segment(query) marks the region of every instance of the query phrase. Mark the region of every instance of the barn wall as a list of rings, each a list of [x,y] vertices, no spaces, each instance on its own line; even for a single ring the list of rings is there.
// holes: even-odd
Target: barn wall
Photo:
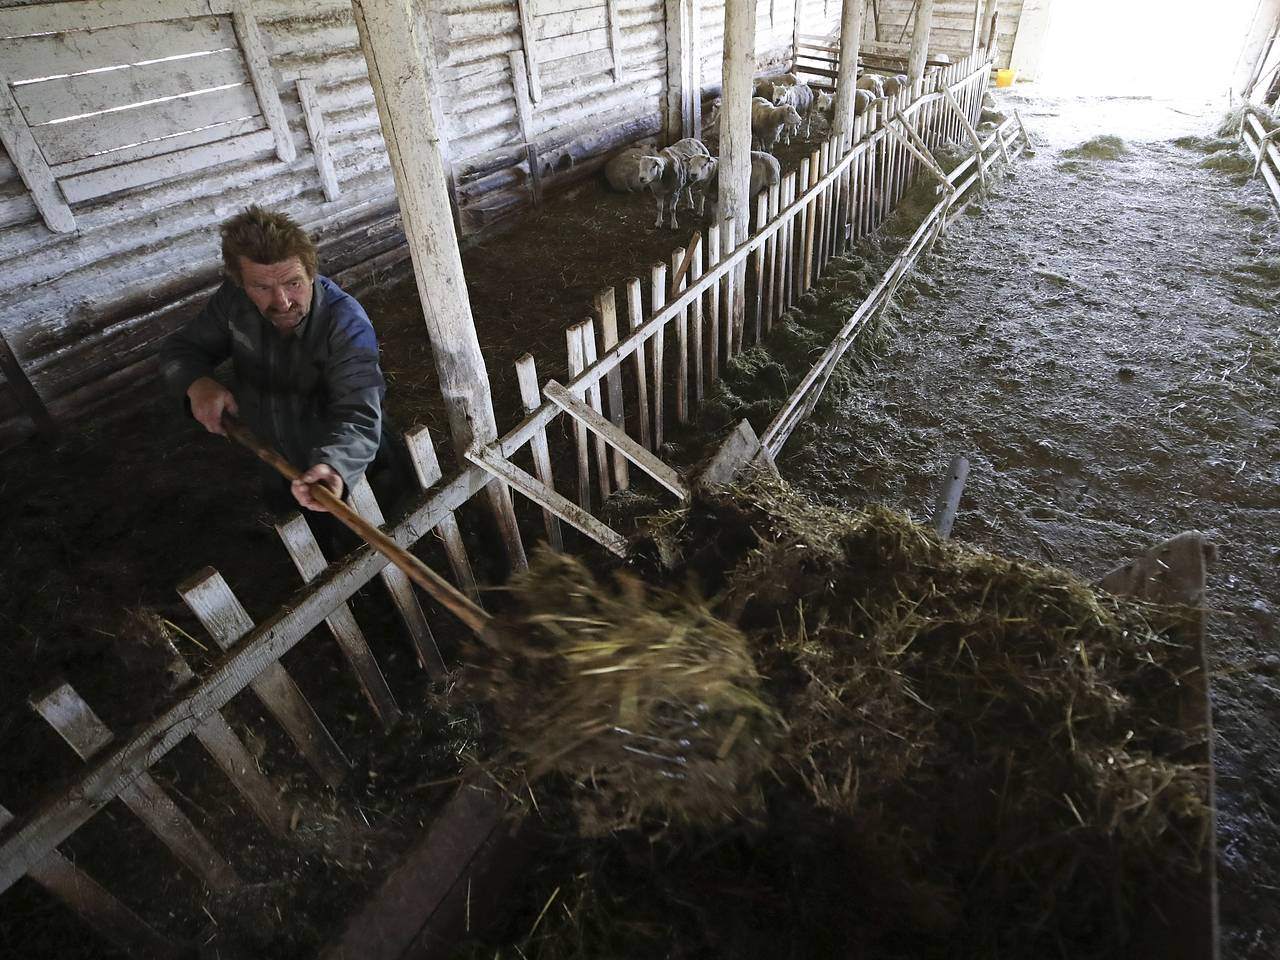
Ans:
[[[393,258],[403,242],[392,176],[349,2],[341,0],[256,0],[253,4],[297,157],[282,162],[246,71],[246,61],[228,15],[208,15],[203,0],[116,0],[38,4],[0,0],[0,34],[0,68],[74,215],[75,233],[54,233],[46,226],[8,155],[0,149],[0,331],[55,418],[82,414],[155,372],[158,343],[198,308],[219,280],[217,223],[251,202],[286,209],[311,231],[321,247],[323,269],[331,274],[383,254]],[[610,148],[659,131],[666,72],[664,0],[617,0],[622,76],[616,80],[607,0],[534,0],[537,66],[543,95],[530,112],[531,127],[520,128],[509,54],[523,48],[516,0],[421,0],[443,85],[439,107],[462,230],[470,233],[531,202],[526,135],[535,141],[546,190],[566,185],[591,172]],[[328,132],[339,194],[326,199],[294,81],[311,77]],[[206,15],[89,30],[74,29],[99,10],[163,10],[166,17],[204,11]],[[0,378],[0,444],[30,429],[12,392]],[[41,36],[19,35],[34,15],[66,30]]]
[[[950,54],[954,58],[970,55],[975,12],[975,0],[935,0],[931,28],[931,52]],[[914,17],[912,0],[878,0],[878,38],[874,26],[867,28],[865,39],[869,41],[910,44]],[[998,6],[996,67],[1008,67],[1024,0],[1002,0]],[[985,1],[979,5],[985,10]]]
[[[800,12],[800,33],[810,35],[826,35],[839,29],[841,0],[757,0],[756,54],[758,69],[780,68],[789,62],[796,21],[797,4]],[[704,89],[718,91],[721,82],[724,2],[720,0],[699,0],[699,34],[698,43],[701,54],[702,80]]]

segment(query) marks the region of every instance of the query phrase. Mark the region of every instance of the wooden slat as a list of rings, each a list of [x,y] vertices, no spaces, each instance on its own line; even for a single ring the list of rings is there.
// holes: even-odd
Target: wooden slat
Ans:
[[[375,658],[348,604],[344,602],[335,607],[325,621],[356,676],[364,695],[386,729],[392,727],[400,718],[400,710]],[[274,525],[304,583],[310,583],[323,573],[328,565],[306,520],[298,513]]]
[[[458,586],[476,603],[482,606],[480,593],[465,546],[457,519],[452,510],[447,510],[433,529],[441,542]],[[418,481],[423,490],[427,490],[441,481],[442,473],[438,458],[428,427],[419,427],[407,433],[405,439]]]
[[[219,711],[214,711],[194,729],[193,734],[267,828],[281,838],[290,832],[291,814],[282,801],[282,790],[274,785],[259,768],[256,761]],[[169,660],[169,667],[178,686],[183,687],[195,682],[196,678],[188,663],[173,646],[169,645],[165,653]]]
[[[743,303],[739,281],[739,271],[734,269],[725,272],[722,279],[724,311],[723,339],[724,347],[724,358],[726,363],[741,350],[741,327],[743,312]],[[733,217],[726,217],[720,225],[720,240],[722,256],[727,260],[737,247],[736,228]]]
[[[326,124],[316,92],[314,81],[308,78],[299,78],[295,84],[312,148],[318,172],[326,200],[332,202],[340,196],[341,191],[329,142]]]
[[[766,247],[762,245],[756,249],[754,256],[755,286],[754,295],[754,340],[757,345],[762,342],[764,330],[765,294],[765,263]],[[756,212],[757,224],[762,225],[766,222],[768,214],[768,197],[764,192],[756,197]]]
[[[244,135],[265,131],[265,122],[260,115],[220,123],[150,141],[60,163],[50,168],[66,193],[66,184],[69,178],[92,172],[101,172],[106,168],[114,168],[135,162],[178,154],[190,148],[211,145],[205,148],[212,151],[219,149],[217,141],[225,141]]]
[[[676,471],[652,453],[646,450],[627,435],[612,424],[591,407],[574,396],[555,380],[550,380],[543,388],[543,394],[574,419],[617,450],[682,500],[689,499],[689,490]]]
[[[585,512],[591,513],[591,493],[588,431],[583,424],[575,422],[574,431],[577,468],[578,503]],[[580,322],[566,329],[567,349],[567,366],[571,379],[580,374],[585,367],[585,362],[583,326]]]
[[[336,788],[345,778],[349,765],[341,750],[285,669],[278,661],[272,661],[249,683],[253,691],[286,731],[305,758],[327,784]],[[221,650],[229,650],[254,627],[252,621],[221,575],[211,568],[206,568],[178,587],[179,594]]]
[[[652,438],[648,391],[646,354],[649,346],[640,342],[634,352],[634,360],[637,388],[637,401],[640,441],[646,449],[652,449]],[[632,335],[643,323],[642,290],[640,278],[630,278],[626,281],[627,295],[627,318],[629,331]]]
[[[28,876],[82,917],[102,935],[131,954],[157,960],[174,960],[189,955],[189,947],[168,942],[98,883],[56,850],[28,869]],[[0,804],[0,832],[12,822],[14,816]]]
[[[93,30],[122,25],[230,13],[231,0],[115,0],[111,3],[100,0],[70,0],[70,2],[46,3],[0,11],[0,37],[17,37],[54,32],[66,32],[78,30]]]
[[[408,576],[389,561],[379,574],[408,631],[420,665],[433,677],[440,678],[446,673],[446,668],[432,632]],[[379,527],[385,526],[385,518],[366,477],[362,475],[352,486],[350,492],[350,503],[362,517]]]
[[[621,83],[624,78],[622,37],[619,4],[619,0],[606,0],[608,12],[609,35],[613,61],[614,83]]]
[[[619,343],[615,288],[610,287],[596,294],[595,305],[600,318],[602,342],[605,353],[612,349]],[[616,367],[605,376],[609,420],[624,432],[626,428],[623,400],[621,369]],[[627,460],[615,451],[612,456],[612,467],[615,490],[626,490],[629,485]]]
[[[693,377],[693,396],[695,405],[700,407],[704,399],[704,346],[705,336],[702,298],[697,298],[690,307]],[[689,272],[690,282],[697,283],[703,273],[703,244],[699,242],[695,246]]]
[[[7,77],[0,72],[0,141],[31,196],[46,226],[55,233],[70,233],[76,230],[75,219],[50,171],[47,159],[34,138],[15,100]]]
[[[233,0],[232,14],[235,31],[240,42],[245,61],[260,108],[275,138],[277,155],[282,162],[292,162],[296,157],[297,152],[280,99],[268,54],[254,15],[251,0]]]
[[[665,327],[659,326],[650,339],[652,367],[653,443],[653,451],[661,448],[663,441],[663,408],[664,390],[663,371],[665,340]],[[653,264],[651,275],[651,308],[654,314],[658,314],[666,302],[666,265],[662,263]]]
[[[677,370],[675,388],[675,411],[677,422],[684,424],[688,422],[689,346],[688,308],[679,311],[675,319],[677,346]],[[673,250],[671,257],[672,296],[677,297],[687,286],[686,277],[678,272],[685,259],[686,248],[679,247]]]
[[[13,88],[14,96],[29,124],[34,126],[65,118],[100,112],[139,102],[175,97],[213,88],[247,83],[250,79],[240,52],[234,49],[184,59],[130,66],[18,85]]]
[[[596,470],[602,504],[612,491],[608,448],[603,439],[597,436],[594,444],[596,457]],[[597,355],[594,320],[589,318],[582,322],[582,340],[585,366],[591,366],[597,361]],[[598,381],[586,390],[586,400],[596,413],[602,415],[603,411],[601,386]]]
[[[536,411],[542,401],[535,361],[531,354],[526,353],[516,361],[517,378],[523,406],[526,414]],[[529,442],[537,478],[544,486],[554,490],[554,480],[546,430],[541,428]],[[558,517],[549,509],[543,508],[544,520],[548,541],[557,552],[564,552],[563,537]]]
[[[542,90],[539,75],[538,57],[536,48],[537,36],[533,21],[532,0],[516,0],[525,55],[525,62],[530,98],[534,104],[542,100]]]
[[[537,148],[533,112],[533,102],[529,86],[524,51],[517,50],[509,52],[509,59],[514,95],[521,138],[524,143],[532,202],[537,207],[541,202],[541,171]]]
[[[470,450],[467,455],[470,461],[557,516],[618,556],[625,557],[628,551],[627,540],[579,506],[568,500],[498,454],[492,447]]]
[[[91,32],[75,31],[54,33],[17,39],[0,39],[0,58],[13,81],[72,74],[109,67],[226,49],[236,50],[237,43],[231,21],[224,17],[207,16],[182,20],[149,23],[145,26],[134,24],[98,29]]]
[[[131,108],[33,128],[31,133],[49,163],[56,164],[81,159],[90,155],[183,133],[197,128],[256,116],[261,112],[251,86],[246,84],[230,88]]]
[[[78,175],[60,178],[59,183],[69,202],[75,203],[169,179],[212,167],[244,160],[256,155],[267,155],[274,147],[274,136],[267,129],[127,163],[112,164]],[[244,122],[254,126],[256,118]],[[223,125],[222,129],[227,130],[233,125]],[[56,175],[61,167],[53,169]]]
[[[707,293],[708,306],[707,319],[708,360],[711,384],[717,382],[721,373],[720,319],[721,309],[721,284],[715,283]],[[707,233],[707,265],[709,271],[713,271],[720,262],[720,231],[715,225]]]
[[[780,315],[777,279],[778,273],[778,246],[776,234],[771,236],[766,246],[765,270],[766,274],[765,301],[767,307],[766,314],[766,330],[771,330],[774,322]],[[780,197],[780,184],[776,183],[769,187],[767,199],[766,221],[771,222],[777,217]]]
[[[42,399],[27,376],[2,333],[0,333],[0,371],[25,412],[35,425],[38,430],[52,438],[58,436],[58,428],[48,411]]]
[[[224,892],[236,888],[240,882],[232,868],[182,812],[149,773],[143,771],[134,782],[119,794],[120,799],[176,857],[215,891]],[[68,683],[60,682],[45,694],[31,701],[32,708],[51,725],[82,759],[89,760],[114,739],[112,733]]]

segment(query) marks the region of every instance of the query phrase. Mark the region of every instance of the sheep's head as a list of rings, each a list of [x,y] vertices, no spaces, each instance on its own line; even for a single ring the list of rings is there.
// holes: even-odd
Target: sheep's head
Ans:
[[[781,107],[781,113],[780,117],[784,125],[793,126],[798,126],[803,123],[802,119],[793,105],[786,104]]]
[[[697,155],[691,158],[687,165],[690,183],[701,183],[710,179],[714,174],[717,168],[717,160],[708,156]]]
[[[643,186],[649,185],[661,179],[665,166],[664,159],[658,156],[646,155],[640,157],[638,161],[638,175],[639,183]]]
[[[781,105],[789,98],[790,86],[774,84],[772,90],[772,102],[776,105]]]
[[[832,94],[824,91],[819,93],[815,102],[815,108],[821,113],[826,113],[833,107],[834,98]]]

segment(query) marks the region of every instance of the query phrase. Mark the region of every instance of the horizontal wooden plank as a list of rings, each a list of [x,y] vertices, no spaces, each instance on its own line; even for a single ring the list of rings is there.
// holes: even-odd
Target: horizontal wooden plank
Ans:
[[[118,166],[206,144],[210,144],[262,130],[266,127],[264,118],[258,116],[217,124],[180,134],[56,165],[52,169],[55,176],[61,180],[112,166]]]
[[[14,85],[14,95],[31,126],[144,102],[180,96],[197,91],[249,82],[249,77],[241,53],[235,49],[136,66],[126,66],[53,79]],[[131,125],[127,112],[119,115],[115,121],[126,127]]]
[[[190,19],[113,27],[89,32],[77,31],[5,40],[0,40],[0,60],[14,80],[79,73],[101,68],[223,49],[233,49],[237,45],[229,18],[223,17],[201,17]]]
[[[607,12],[604,6],[595,7],[556,14],[535,16],[535,27],[539,41],[607,27]]]
[[[55,164],[83,158],[89,155],[189,131],[206,126],[259,115],[260,111],[252,86],[242,84],[231,88],[194,96],[187,96],[125,110],[114,111],[76,120],[35,127],[30,131],[49,162]]]
[[[597,50],[609,48],[609,33],[607,29],[601,28],[554,39],[538,43],[536,51],[539,64],[548,64],[562,59]]]
[[[125,164],[120,164],[61,179],[59,183],[69,203],[74,203],[188,174],[199,170],[245,159],[255,155],[266,156],[275,152],[275,138],[271,131],[266,129]]]
[[[0,10],[0,37],[16,37],[79,30],[94,30],[126,24],[179,19],[229,13],[231,0],[69,0]]]

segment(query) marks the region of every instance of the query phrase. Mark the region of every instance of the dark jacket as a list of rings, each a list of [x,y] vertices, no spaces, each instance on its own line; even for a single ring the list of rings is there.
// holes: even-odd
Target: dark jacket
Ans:
[[[386,384],[379,366],[375,332],[362,306],[327,277],[315,277],[310,313],[288,338],[279,336],[238,285],[226,280],[201,312],[167,339],[161,350],[161,370],[167,386],[180,397],[197,378],[210,375],[224,360],[231,358],[237,381],[234,391],[241,417],[261,438],[273,445],[301,470],[325,462],[341,475],[348,488],[362,474],[378,450],[381,431],[381,406]]]

